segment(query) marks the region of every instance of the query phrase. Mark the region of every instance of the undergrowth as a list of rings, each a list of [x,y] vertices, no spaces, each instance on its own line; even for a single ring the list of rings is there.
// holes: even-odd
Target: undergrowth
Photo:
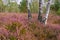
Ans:
[[[35,24],[37,23],[30,23],[29,25],[30,31],[32,29],[33,30],[32,33],[37,39],[38,40],[57,40],[57,37],[58,33],[56,32],[59,32],[53,29],[52,28],[39,26],[39,27]]]

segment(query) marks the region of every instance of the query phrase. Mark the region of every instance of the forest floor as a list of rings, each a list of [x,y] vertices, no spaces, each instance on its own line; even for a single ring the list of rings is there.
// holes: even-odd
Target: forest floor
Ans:
[[[33,16],[31,20],[28,20],[28,14],[24,13],[0,13],[0,39],[3,40],[10,40],[8,39],[13,40],[60,40],[60,16],[52,14],[49,15],[48,21],[47,25],[45,25],[41,23],[37,20],[38,14],[32,14],[32,16]]]

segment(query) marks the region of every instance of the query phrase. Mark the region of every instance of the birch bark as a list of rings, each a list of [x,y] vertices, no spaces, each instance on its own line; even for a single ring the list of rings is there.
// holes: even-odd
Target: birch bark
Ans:
[[[44,23],[46,26],[47,22],[50,9],[50,5],[52,0],[48,0],[48,2],[46,8],[46,14],[44,19]]]
[[[29,4],[30,4],[29,0],[26,0],[27,5],[28,15],[28,17],[29,21],[32,17],[30,10],[30,8]]]
[[[42,21],[42,14],[41,16],[42,12],[42,0],[39,0],[39,10],[38,19],[41,23]]]

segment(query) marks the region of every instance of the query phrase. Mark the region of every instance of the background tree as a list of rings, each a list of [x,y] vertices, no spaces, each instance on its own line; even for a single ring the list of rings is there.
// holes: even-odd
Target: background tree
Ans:
[[[30,0],[26,0],[27,9],[28,13],[28,19],[30,20],[32,17],[30,9],[30,3],[31,5]]]
[[[51,5],[51,12],[53,12],[55,14],[60,15],[60,0],[55,0],[54,5]]]
[[[2,0],[0,0],[0,12],[4,12],[5,6],[3,4]]]
[[[39,8],[39,4],[38,0],[33,0],[30,6],[31,12],[34,13],[38,13]]]
[[[26,0],[21,0],[23,1],[19,4],[22,4],[18,7],[20,8],[20,12],[27,12],[27,9]]]
[[[9,9],[8,8],[9,12],[19,12],[19,10],[18,6],[16,2],[11,2],[13,3],[10,3],[8,7]]]
[[[57,15],[60,15],[60,0],[55,0],[54,8]]]

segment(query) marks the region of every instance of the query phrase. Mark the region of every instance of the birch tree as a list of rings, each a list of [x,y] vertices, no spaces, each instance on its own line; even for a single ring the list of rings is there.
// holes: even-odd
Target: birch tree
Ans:
[[[43,21],[46,26],[47,22],[50,9],[50,5],[52,0],[48,0],[48,2],[46,8],[46,14],[44,19],[43,20]]]
[[[39,10],[38,19],[41,23],[42,21],[42,14],[41,16],[42,12],[42,0],[39,0]]]
[[[30,20],[32,17],[30,10],[30,5],[29,7],[30,1],[28,0],[26,0],[27,7],[28,13],[28,19]]]

